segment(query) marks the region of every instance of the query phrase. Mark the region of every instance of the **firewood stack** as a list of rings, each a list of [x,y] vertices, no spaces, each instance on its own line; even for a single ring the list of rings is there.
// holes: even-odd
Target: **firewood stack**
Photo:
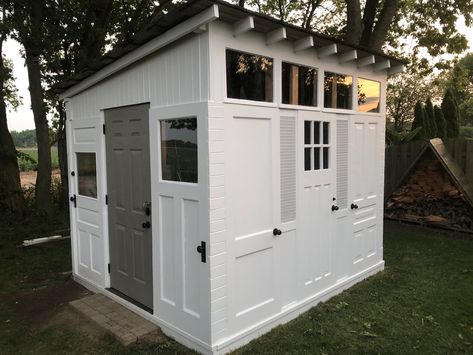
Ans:
[[[419,162],[417,166],[402,186],[395,191],[387,202],[385,212],[387,217],[419,223],[463,230],[469,230],[473,231],[473,209],[464,198],[460,191],[457,189],[442,165],[439,160],[424,159]]]

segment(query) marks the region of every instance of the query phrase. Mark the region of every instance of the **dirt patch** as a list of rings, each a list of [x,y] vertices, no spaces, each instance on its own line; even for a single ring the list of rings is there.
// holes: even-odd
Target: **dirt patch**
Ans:
[[[36,181],[37,172],[35,171],[23,171],[25,172],[20,172],[20,176],[21,184],[22,187],[31,187],[35,185]],[[52,171],[52,179],[60,179],[60,169],[56,169]]]
[[[76,299],[84,297],[91,294],[88,290],[71,280],[63,282],[46,287],[30,290],[23,291],[10,295],[4,296],[5,302],[14,314],[16,319],[34,330],[41,329],[49,325],[50,321],[57,315],[67,307],[69,302]]]

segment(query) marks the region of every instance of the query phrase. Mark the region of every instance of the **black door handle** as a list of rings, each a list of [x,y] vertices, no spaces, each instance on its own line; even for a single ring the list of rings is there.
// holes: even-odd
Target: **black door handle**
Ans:
[[[201,240],[201,244],[198,246],[197,247],[197,252],[201,254],[201,262],[206,263],[206,242],[202,241]]]
[[[148,221],[144,222],[143,221],[142,227],[145,229],[149,229],[151,227],[151,223]]]
[[[77,198],[75,194],[74,195],[70,197],[70,201],[74,203],[74,206],[76,209],[77,205]]]
[[[352,202],[351,207],[352,211],[354,209],[358,209],[358,205],[353,203]]]
[[[336,205],[332,205],[331,209],[333,213],[333,211],[338,211],[339,209],[340,208]]]
[[[273,229],[273,234],[274,236],[278,236],[282,234],[282,231],[280,229],[276,228]]]

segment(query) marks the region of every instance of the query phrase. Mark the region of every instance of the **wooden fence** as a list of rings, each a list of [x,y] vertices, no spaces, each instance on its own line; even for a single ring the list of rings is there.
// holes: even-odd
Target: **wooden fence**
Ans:
[[[423,141],[414,141],[408,143],[390,146],[386,148],[385,155],[385,198],[389,197],[399,184],[409,168],[413,163],[427,142]],[[469,181],[473,184],[473,139],[459,138],[455,139],[444,139],[445,146],[453,158],[462,169]]]

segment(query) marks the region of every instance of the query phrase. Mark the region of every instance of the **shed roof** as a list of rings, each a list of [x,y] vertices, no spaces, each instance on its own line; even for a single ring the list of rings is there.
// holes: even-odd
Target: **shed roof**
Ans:
[[[392,72],[397,72],[405,65],[407,61],[362,47],[349,44],[339,39],[281,21],[272,17],[256,12],[219,0],[189,0],[189,1],[165,14],[158,17],[141,30],[128,42],[109,51],[99,58],[89,64],[86,69],[63,82],[55,86],[54,90],[60,94],[89,78],[101,70],[154,39],[164,34],[173,28],[212,7],[217,7],[214,18],[207,18],[207,23],[217,18],[222,21],[233,24],[251,16],[254,26],[251,31],[262,33],[268,33],[284,27],[285,39],[294,42],[312,36],[313,48],[318,49],[332,45],[336,45],[336,53],[340,55],[356,50],[356,60],[369,59],[368,65],[375,65],[380,62],[388,64],[381,66],[382,70],[392,68]]]

